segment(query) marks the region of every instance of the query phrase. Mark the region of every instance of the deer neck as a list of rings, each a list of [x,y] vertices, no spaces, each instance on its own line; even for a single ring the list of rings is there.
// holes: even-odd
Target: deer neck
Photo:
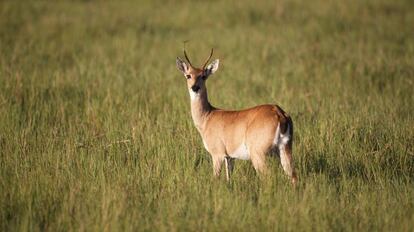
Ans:
[[[204,127],[204,124],[209,114],[213,109],[211,105],[208,100],[207,89],[202,89],[198,95],[197,93],[197,95],[192,92],[190,92],[191,102],[191,109],[192,117],[196,127],[199,131],[199,132],[203,131]]]

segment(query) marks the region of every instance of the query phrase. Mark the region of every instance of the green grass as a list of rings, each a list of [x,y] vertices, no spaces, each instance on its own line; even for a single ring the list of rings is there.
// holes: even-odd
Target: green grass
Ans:
[[[0,231],[150,231],[155,230],[228,231],[238,229],[244,231],[356,231],[412,231],[414,222],[414,4],[409,0],[282,1],[239,1],[233,4],[223,1],[123,1],[119,3],[84,1],[0,1]],[[213,46],[220,61],[220,69],[208,81],[209,97],[214,106],[230,109],[239,109],[265,103],[277,103],[290,113],[295,124],[294,156],[300,180],[298,188],[293,190],[277,160],[269,160],[272,172],[271,177],[260,179],[248,161],[237,161],[233,179],[227,184],[223,174],[220,179],[213,179],[211,161],[191,120],[189,98],[184,78],[175,67],[175,58],[182,55],[183,40],[190,40],[186,47],[194,63],[201,64]]]

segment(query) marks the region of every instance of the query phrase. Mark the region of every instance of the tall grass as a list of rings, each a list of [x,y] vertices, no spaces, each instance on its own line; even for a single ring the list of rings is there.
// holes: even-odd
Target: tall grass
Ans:
[[[410,231],[414,226],[414,64],[414,3],[402,0],[298,1],[238,1],[234,3],[223,1],[124,1],[116,3],[103,1],[0,1],[0,231],[6,231],[89,231],[184,230],[201,231],[228,230],[327,231]],[[216,51],[215,56],[221,60],[219,70],[208,82],[210,100],[216,106],[229,109],[240,109],[263,103],[278,103],[291,114],[295,124],[294,156],[300,180],[298,189],[291,187],[277,160],[269,160],[273,175],[260,180],[249,162],[237,161],[233,178],[228,184],[223,177],[213,179],[211,161],[191,120],[185,80],[175,68],[175,56],[181,56],[183,40],[189,40],[188,49],[194,63],[201,63],[213,46]]]

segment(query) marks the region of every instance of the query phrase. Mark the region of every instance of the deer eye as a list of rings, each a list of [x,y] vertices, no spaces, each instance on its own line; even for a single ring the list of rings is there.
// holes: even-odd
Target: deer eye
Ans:
[[[189,79],[191,78],[191,75],[186,75],[186,78]]]

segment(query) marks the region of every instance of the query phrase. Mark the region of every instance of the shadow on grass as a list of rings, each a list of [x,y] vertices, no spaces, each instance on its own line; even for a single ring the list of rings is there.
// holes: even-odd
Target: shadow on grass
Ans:
[[[305,165],[306,169],[303,173],[308,176],[315,174],[322,174],[326,176],[330,181],[335,182],[344,177],[349,178],[360,178],[367,181],[367,170],[365,166],[361,161],[348,159],[339,161],[332,160],[327,158],[326,154],[318,154],[310,157],[305,160]]]
[[[306,176],[310,176],[316,174],[321,174],[327,177],[330,183],[335,183],[342,179],[358,179],[364,182],[376,183],[376,182],[385,180],[390,181],[400,180],[404,182],[413,178],[414,178],[414,158],[404,159],[401,156],[389,154],[380,154],[382,155],[380,159],[372,155],[368,155],[357,159],[350,157],[339,159],[330,158],[324,154],[321,153],[314,156],[309,157],[303,161],[306,163],[302,166],[306,169],[301,172]]]

